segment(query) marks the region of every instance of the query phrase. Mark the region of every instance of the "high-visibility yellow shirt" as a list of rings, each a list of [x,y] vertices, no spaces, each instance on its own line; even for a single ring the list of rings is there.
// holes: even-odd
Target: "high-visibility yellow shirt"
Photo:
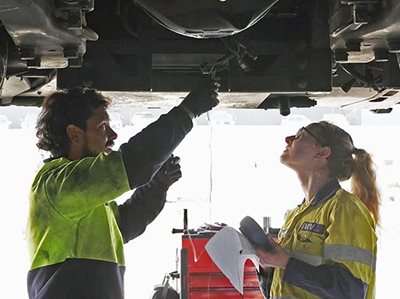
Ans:
[[[303,203],[287,213],[284,224],[278,236],[278,243],[289,252],[292,257],[314,266],[326,264],[338,264],[346,268],[356,278],[361,280],[367,289],[365,298],[369,299],[374,298],[376,254],[377,250],[377,237],[375,231],[375,222],[370,212],[358,197],[340,188],[339,184],[336,182],[339,188],[332,190],[331,194],[327,194],[322,198]],[[284,281],[284,269],[275,268],[270,293],[273,299],[292,299],[296,298],[307,299],[315,299],[319,297],[302,288],[288,283]]]
[[[37,174],[32,185],[30,197],[30,206],[28,224],[28,242],[31,259],[31,269],[51,265],[62,262],[69,258],[77,258],[90,259],[113,262],[124,266],[123,239],[117,224],[117,204],[113,200],[130,189],[128,180],[120,152],[111,152],[110,154],[102,153],[95,157],[87,157],[80,160],[71,161],[65,158],[58,158],[44,164]]]

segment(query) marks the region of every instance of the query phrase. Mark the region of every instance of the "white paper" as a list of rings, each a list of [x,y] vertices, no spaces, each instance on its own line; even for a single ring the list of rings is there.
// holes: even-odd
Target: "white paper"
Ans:
[[[247,259],[251,259],[256,267],[257,269],[259,266],[259,261],[252,246],[246,238],[232,227],[226,226],[218,232],[209,240],[205,246],[207,252],[213,261],[219,268],[224,275],[228,278],[237,291],[241,294],[243,294],[244,265]]]

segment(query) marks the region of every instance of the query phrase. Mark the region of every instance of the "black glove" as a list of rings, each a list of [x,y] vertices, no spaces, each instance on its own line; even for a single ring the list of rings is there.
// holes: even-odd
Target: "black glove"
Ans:
[[[163,165],[159,170],[154,176],[152,180],[153,183],[159,184],[163,186],[167,189],[174,183],[179,180],[182,176],[182,173],[180,169],[181,168],[179,162],[180,162],[180,158],[176,156],[171,156]]]
[[[180,105],[184,110],[188,109],[194,116],[199,116],[204,113],[210,110],[214,107],[219,103],[217,91],[220,84],[214,81],[209,78],[202,80],[200,85],[190,92],[185,98]]]

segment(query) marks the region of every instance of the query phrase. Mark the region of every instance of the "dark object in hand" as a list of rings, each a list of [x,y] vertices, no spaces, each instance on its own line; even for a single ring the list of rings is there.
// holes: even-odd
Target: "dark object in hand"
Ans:
[[[160,169],[155,175],[153,179],[153,181],[161,184],[168,188],[169,187],[174,183],[179,180],[182,176],[181,168],[179,162],[180,164],[180,158],[172,155],[163,165]]]
[[[270,252],[274,251],[274,246],[269,242],[268,237],[268,236],[255,220],[251,217],[250,216],[246,216],[241,220],[239,229],[242,233],[249,241],[251,243],[256,246],[260,247]]]
[[[219,83],[215,82],[210,78],[203,78],[201,84],[190,92],[184,99],[181,104],[192,112],[195,117],[199,116],[204,113],[210,110],[214,107],[219,103],[217,91],[219,87]]]

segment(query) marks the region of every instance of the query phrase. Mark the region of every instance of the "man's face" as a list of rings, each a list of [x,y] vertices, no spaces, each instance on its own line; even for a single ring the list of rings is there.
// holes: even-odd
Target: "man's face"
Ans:
[[[87,127],[83,134],[81,151],[82,157],[91,156],[96,156],[102,152],[109,152],[114,144],[114,140],[117,138],[117,134],[111,129],[109,116],[104,106],[100,106],[95,110],[93,115],[87,120],[86,125]]]

